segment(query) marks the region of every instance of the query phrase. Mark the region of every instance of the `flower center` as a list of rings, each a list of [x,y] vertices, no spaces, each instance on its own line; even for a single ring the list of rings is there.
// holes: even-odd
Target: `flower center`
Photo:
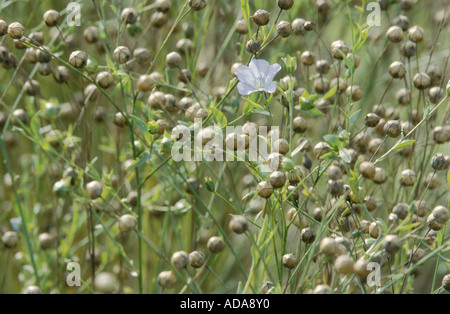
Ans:
[[[255,79],[254,86],[256,89],[260,89],[265,88],[265,81],[263,77],[258,77]]]

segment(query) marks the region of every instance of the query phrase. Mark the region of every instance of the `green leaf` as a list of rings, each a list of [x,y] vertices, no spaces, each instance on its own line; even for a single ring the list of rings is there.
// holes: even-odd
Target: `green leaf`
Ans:
[[[243,97],[243,99],[250,103],[254,108],[263,109],[264,109],[263,107],[254,101],[248,98]]]
[[[148,161],[152,158],[150,154],[147,152],[145,152],[139,156],[128,168],[128,170],[131,170],[142,165]]]
[[[334,87],[327,92],[323,98],[324,100],[325,98],[325,100],[330,98],[334,96],[336,94],[337,90],[337,86]]]
[[[359,110],[357,111],[350,116],[350,123],[354,123],[357,120],[361,113],[361,110]]]
[[[340,146],[340,141],[339,137],[338,137],[334,135],[326,135],[322,138],[326,139],[324,140],[333,147],[336,148]]]
[[[395,150],[400,150],[408,147],[412,145],[417,141],[414,140],[410,140],[408,141],[402,142],[398,144],[395,146]]]
[[[223,126],[227,126],[228,124],[227,118],[225,116],[219,109],[215,108],[211,108],[211,111],[216,122]]]
[[[306,110],[300,110],[300,112],[306,115],[313,117],[319,117],[323,115],[323,112],[316,108],[314,108],[312,109],[304,111]]]
[[[447,176],[447,180],[449,188],[450,190],[450,171],[449,169]]]
[[[268,116],[271,116],[271,113],[265,110],[260,109],[256,109],[252,111],[254,112],[252,113],[256,113]]]
[[[241,7],[244,19],[247,21],[248,28],[250,36],[251,38],[252,36],[250,19],[250,8],[248,2],[248,0],[241,0]]]
[[[350,164],[352,161],[352,159],[348,150],[349,149],[343,148],[339,151],[339,156],[341,157],[343,161]]]
[[[132,115],[130,117],[133,122],[135,123],[138,128],[139,129],[145,134],[149,132],[149,129],[148,124],[141,119],[136,116]]]

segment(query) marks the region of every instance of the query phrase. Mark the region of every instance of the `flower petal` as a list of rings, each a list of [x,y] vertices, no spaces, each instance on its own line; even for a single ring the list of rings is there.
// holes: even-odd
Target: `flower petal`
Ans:
[[[242,66],[235,70],[235,74],[239,80],[240,81],[246,83],[250,85],[253,85],[255,78],[250,68],[246,66]]]
[[[266,86],[265,91],[272,94],[276,92],[277,86],[276,82],[273,81],[271,82]]]
[[[270,66],[269,62],[263,59],[254,59],[250,62],[249,67],[250,69],[254,75],[255,78],[258,78],[263,76],[266,71]]]
[[[239,82],[237,86],[239,93],[244,96],[247,96],[253,93],[259,91],[252,86],[244,82]]]
[[[276,63],[268,67],[267,69],[264,73],[264,77],[266,81],[267,84],[271,83],[274,79],[274,78],[281,69],[282,67],[278,64]]]

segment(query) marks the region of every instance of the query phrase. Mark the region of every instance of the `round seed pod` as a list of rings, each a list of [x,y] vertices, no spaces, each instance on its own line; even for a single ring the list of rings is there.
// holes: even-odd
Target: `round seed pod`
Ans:
[[[430,102],[434,104],[438,104],[445,96],[445,91],[441,88],[439,86],[435,86],[435,87],[430,88],[429,92],[429,96]]]
[[[190,0],[189,2],[189,6],[195,11],[199,11],[204,9],[206,6],[206,1],[204,0]]]
[[[286,155],[289,151],[290,147],[288,143],[285,139],[280,139],[276,141],[275,141],[273,145],[273,148],[274,152],[281,153],[279,154]]]
[[[411,10],[413,8],[414,2],[413,0],[401,0],[400,3],[400,8],[403,10],[408,11],[406,10]]]
[[[446,291],[450,292],[450,274],[448,274],[444,276],[442,282],[442,286]]]
[[[33,48],[27,48],[25,52],[24,57],[26,61],[32,64],[34,64],[38,62],[38,50],[37,50]]]
[[[123,233],[128,233],[135,229],[137,225],[137,220],[134,216],[127,214],[120,217],[119,222],[119,230]]]
[[[343,56],[340,54],[346,55],[349,53],[350,49],[350,48],[346,43],[341,40],[337,40],[339,41],[334,41],[331,45],[331,51],[334,58],[338,60],[343,60]]]
[[[371,113],[367,114],[364,120],[366,127],[371,128],[375,128],[379,123],[381,118],[376,114],[374,113]]]
[[[54,244],[54,237],[47,233],[41,233],[38,238],[40,245],[41,249],[46,250],[52,248]]]
[[[65,83],[69,80],[70,76],[70,70],[64,66],[59,66],[55,68],[53,72],[53,77],[57,83],[61,83],[59,84]]]
[[[122,23],[129,24],[134,24],[137,20],[138,15],[137,14],[136,10],[133,8],[124,8],[121,13],[121,17]]]
[[[133,53],[133,56],[139,64],[144,64],[148,62],[151,58],[151,54],[149,50],[145,48],[136,48]]]
[[[42,293],[41,289],[39,287],[35,286],[28,286],[25,290],[23,294],[28,295],[41,295]]]
[[[105,272],[103,272],[96,276],[95,281],[95,287],[97,292],[104,294],[113,294],[117,292],[119,288],[119,282],[117,278],[114,274]]]
[[[294,1],[295,0],[277,0],[277,4],[280,9],[285,10],[289,10],[293,7]]]
[[[21,109],[16,109],[13,113],[13,122],[15,125],[19,125],[18,121],[20,121],[24,124],[27,124],[29,120],[28,114],[27,114],[25,110]]]
[[[402,245],[398,236],[394,235],[387,235],[383,240],[383,246],[386,251],[390,254],[394,254],[396,253],[401,249]]]
[[[424,181],[426,188],[427,186],[429,190],[433,190],[437,189],[440,185],[439,179],[435,173],[430,173],[425,177]]]
[[[372,222],[369,227],[369,234],[372,238],[377,239],[379,237],[380,233],[380,231],[377,223],[376,222]]]
[[[334,180],[339,180],[341,179],[343,175],[343,171],[342,170],[339,166],[335,165],[331,165],[328,169],[327,174],[329,178],[329,179]]]
[[[328,60],[318,60],[315,65],[316,69],[316,71],[320,74],[325,75],[329,72],[330,68],[330,64],[329,64]]]
[[[448,126],[438,126],[433,129],[433,138],[436,143],[441,144],[442,144],[448,141],[450,137],[450,134]]]
[[[200,184],[196,178],[189,178],[188,180],[187,178],[187,183],[185,183],[184,188],[184,190],[188,193],[193,193],[193,191],[198,191],[200,188]]]
[[[396,99],[399,104],[403,106],[406,106],[411,104],[412,97],[411,93],[408,89],[404,88],[401,88],[396,94]]]
[[[376,173],[376,168],[373,164],[372,162],[364,161],[366,162],[362,162],[359,166],[359,171],[364,177],[368,179],[372,179],[375,177]]]
[[[189,258],[190,264],[192,267],[197,269],[203,267],[204,263],[205,265],[206,258],[205,254],[202,252],[198,251],[194,251],[189,254]]]
[[[171,68],[175,68],[179,67],[182,61],[182,59],[179,53],[175,52],[170,52],[166,57],[166,61],[167,65]]]
[[[106,89],[110,87],[114,82],[114,78],[110,72],[108,71],[103,71],[99,73],[96,78],[96,82],[101,88]]]
[[[435,217],[436,221],[444,225],[448,222],[450,218],[450,214],[448,209],[443,206],[438,206],[433,209],[432,214]]]
[[[331,238],[325,238],[321,240],[320,245],[320,252],[330,257],[334,256],[336,252],[337,248],[336,249],[337,245],[335,239]]]
[[[87,43],[91,44],[96,43],[99,41],[99,33],[98,28],[94,26],[90,26],[85,29],[83,33],[83,36]]]
[[[431,65],[430,65],[426,72],[429,76],[431,80],[433,85],[440,85],[441,79],[442,81],[443,72],[441,67],[437,65],[433,64]]]
[[[427,219],[427,224],[428,228],[429,228],[435,231],[438,231],[443,229],[443,224],[439,222],[433,214],[430,214]]]
[[[380,8],[382,11],[386,11],[388,9],[390,1],[388,0],[377,0],[377,2],[380,6]]]
[[[245,19],[241,19],[236,23],[235,28],[236,32],[241,35],[245,35],[247,34],[249,30],[248,29],[248,25],[246,20]]]
[[[69,62],[73,67],[78,68],[84,68],[87,64],[88,57],[87,53],[83,51],[78,50],[73,52],[72,52],[69,58]]]
[[[251,18],[258,26],[264,26],[268,24],[270,19],[270,13],[265,10],[261,9],[258,9]]]
[[[40,94],[40,84],[38,81],[34,80],[28,80],[24,85],[24,89],[27,95],[31,96],[35,96]]]
[[[403,62],[397,61],[395,61],[390,65],[389,72],[391,76],[395,79],[402,79],[406,74],[406,68]]]
[[[327,0],[317,0],[316,2],[316,6],[317,10],[321,15],[326,16],[331,8],[330,5]]]
[[[402,45],[400,48],[401,55],[405,57],[410,58],[416,55],[417,50],[417,46],[416,43],[413,42],[408,40],[403,44]]]
[[[359,278],[364,280],[365,279],[370,275],[370,271],[367,269],[369,263],[362,257],[356,261],[353,266],[353,270],[359,277]]]
[[[400,136],[401,134],[401,125],[400,121],[396,120],[389,120],[384,126],[384,131],[386,135],[392,138],[396,138]]]
[[[291,208],[288,212],[286,217],[288,222],[288,223],[292,223],[296,227],[300,229],[301,227],[301,223],[300,216],[297,209],[295,208]]]
[[[376,210],[377,206],[375,198],[371,196],[366,196],[363,202],[369,212],[372,212]]]
[[[268,281],[266,282],[264,282],[261,288],[261,293],[264,294],[268,294],[272,291],[273,291],[274,286],[272,282]]]
[[[328,80],[324,78],[317,78],[314,82],[314,87],[315,91],[319,94],[324,94],[328,92],[330,88],[330,84]]]
[[[148,99],[147,105],[152,108],[157,109],[161,109],[165,107],[166,101],[165,93],[158,91],[151,93]]]
[[[301,54],[300,59],[300,60],[304,65],[309,66],[313,65],[315,61],[315,54],[310,51],[305,51]]]
[[[51,52],[50,48],[44,46],[40,48],[42,49],[42,51],[40,50],[37,51],[36,54],[38,62],[43,63],[47,63],[51,61],[52,59]]]
[[[312,216],[316,221],[321,222],[323,217],[323,213],[321,208],[318,207],[314,209],[312,213]]]
[[[305,22],[306,22],[304,19],[300,18],[296,18],[292,23],[292,27],[295,35],[305,35],[307,32],[304,26]]]
[[[328,180],[327,187],[327,191],[330,195],[335,196],[339,196],[343,195],[345,191],[344,188],[344,182],[341,180],[333,181],[335,180]]]
[[[272,173],[269,178],[269,181],[273,188],[281,188],[285,185],[286,181],[286,177],[284,173],[279,171],[276,171]]]
[[[314,147],[313,152],[316,158],[319,159],[323,157],[325,155],[331,152],[331,147],[325,142],[320,142]]]
[[[403,15],[398,15],[393,21],[393,23],[402,29],[402,31],[406,32],[409,28],[410,27],[410,23],[408,17]]]
[[[127,196],[126,203],[132,206],[137,206],[138,200],[138,193],[135,191],[131,191]]]
[[[302,228],[300,235],[302,242],[309,244],[310,244],[314,243],[316,236],[316,235],[313,229],[309,228],[304,228],[303,230]]]
[[[7,31],[9,36],[14,39],[20,39],[24,36],[25,32],[25,29],[23,25],[17,22],[13,22],[8,26],[8,30]]]
[[[291,36],[293,32],[292,24],[286,21],[282,21],[278,23],[276,28],[277,32],[278,35],[282,38],[287,38]]]
[[[151,77],[150,75],[141,75],[138,80],[137,82],[137,86],[140,91],[147,92],[151,90],[154,84],[154,82]]]
[[[415,213],[418,217],[424,217],[429,213],[430,209],[430,207],[426,201],[422,200],[420,201],[414,201]]]
[[[272,153],[267,157],[266,162],[270,168],[271,169],[274,171],[281,170],[283,165],[283,160],[284,156],[279,153]]]
[[[189,256],[186,252],[182,251],[178,251],[173,254],[171,258],[171,262],[174,267],[179,270],[185,269],[189,264],[190,261]]]
[[[295,133],[302,133],[306,132],[307,128],[307,121],[301,117],[295,117],[293,121],[293,129]]]
[[[348,86],[347,90],[346,91],[347,94],[350,98],[350,94],[351,96],[353,101],[355,102],[361,100],[363,97],[363,91],[361,87],[359,86]]]
[[[441,153],[436,153],[438,154],[434,155],[431,161],[431,165],[434,170],[438,171],[445,170],[447,167],[448,157]]]
[[[173,288],[176,283],[176,278],[172,271],[162,271],[158,276],[158,277],[157,281],[160,286],[165,289],[169,289]]]
[[[262,181],[257,185],[257,189],[256,189],[259,196],[263,198],[270,198],[274,191],[274,189],[268,181]]]
[[[157,12],[153,13],[150,19],[150,22],[152,26],[156,28],[160,28],[164,26],[167,23],[168,19],[168,15],[162,12]]]
[[[413,80],[415,87],[420,90],[423,90],[429,87],[431,83],[431,80],[427,73],[418,73],[414,76]]]
[[[191,72],[187,69],[183,69],[179,71],[177,78],[182,82],[186,84],[187,84],[192,81],[192,76]]]
[[[340,255],[336,260],[334,264],[335,271],[341,274],[345,275],[353,273],[354,269],[354,262],[352,258],[350,256],[346,255]]]
[[[257,40],[252,40],[254,39],[250,40],[246,43],[246,49],[249,53],[254,54],[258,53],[259,52],[261,48],[261,43]]]
[[[100,198],[102,193],[103,193],[103,188],[100,182],[96,181],[92,181],[86,185],[86,191],[92,200]]]
[[[19,239],[19,237],[17,233],[12,231],[8,231],[3,235],[1,239],[3,243],[6,248],[14,248],[18,245]]]
[[[401,42],[403,39],[403,30],[398,26],[391,26],[388,30],[386,34],[389,41],[396,43]]]
[[[243,234],[247,231],[249,227],[249,223],[245,217],[241,216],[235,216],[230,222],[229,226],[230,230],[231,230],[237,234]]]
[[[8,25],[4,20],[0,20],[0,37],[6,35],[8,29]]]
[[[211,237],[208,242],[207,245],[208,250],[212,253],[215,254],[219,253],[223,251],[225,247],[225,244],[222,238],[218,237],[214,236],[216,237]]]
[[[297,266],[298,262],[297,258],[291,253],[287,254],[282,257],[282,262],[284,267],[288,269],[293,269]]]
[[[328,295],[333,294],[333,292],[330,286],[326,285],[319,285],[317,286],[316,286],[313,292],[314,295]]]
[[[406,219],[409,213],[409,207],[407,204],[403,203],[397,203],[399,204],[395,205],[392,211],[394,214],[398,216],[398,218],[402,219],[402,220]]]
[[[414,185],[415,182],[417,177],[416,173],[412,170],[411,169],[407,169],[403,171],[402,172],[400,178],[400,183],[404,186],[410,186]]]
[[[58,11],[53,10],[49,10],[47,11],[46,11],[43,17],[44,20],[47,26],[50,27],[58,26],[60,21],[60,15]]]
[[[348,52],[347,57],[352,65],[353,64],[355,69],[359,67],[360,66],[360,62],[361,60],[359,56],[355,54],[351,53],[349,53]],[[347,63],[344,63],[344,65],[347,69],[348,68]]]
[[[312,22],[310,21],[306,21],[303,26],[304,26],[304,28],[307,32],[312,31],[315,29],[316,25]]]
[[[418,26],[414,26],[408,30],[408,38],[413,42],[417,43],[422,41],[424,37],[424,29]]]
[[[113,54],[113,58],[116,62],[120,64],[124,64],[128,62],[129,61],[131,57],[131,53],[128,47],[122,46],[120,46],[115,49]]]
[[[166,13],[171,9],[171,1],[169,0],[156,0],[155,4],[155,8],[156,10],[161,12]]]

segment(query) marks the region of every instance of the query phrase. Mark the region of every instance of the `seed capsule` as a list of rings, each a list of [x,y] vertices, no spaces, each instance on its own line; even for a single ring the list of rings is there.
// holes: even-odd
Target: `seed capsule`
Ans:
[[[279,22],[276,28],[277,32],[278,35],[282,38],[287,38],[291,36],[293,32],[293,29],[290,23],[286,21],[283,21]]]
[[[302,228],[300,235],[302,242],[309,244],[310,244],[314,243],[316,236],[316,235],[313,229],[309,228],[304,228],[303,230]]]
[[[17,233],[12,231],[8,231],[3,235],[1,239],[6,248],[14,248],[18,245],[19,239],[19,237]]]
[[[443,224],[439,222],[433,214],[430,214],[427,219],[427,224],[428,228],[433,229],[431,230],[437,231],[441,230],[443,228]]]
[[[418,26],[414,26],[408,30],[408,36],[411,41],[416,43],[422,41],[424,36],[424,29]]]
[[[400,15],[394,19],[393,22],[396,25],[402,29],[402,31],[406,32],[409,28],[410,27],[410,23],[408,17],[403,15]]]
[[[88,58],[88,56],[86,52],[78,50],[79,51],[75,51],[70,55],[69,62],[73,67],[78,68],[82,68],[86,66]]]
[[[246,45],[246,49],[249,53],[254,54],[258,53],[259,52],[261,48],[261,43],[257,40],[252,40],[254,39],[250,40],[249,40]]]
[[[416,55],[417,50],[417,46],[416,43],[413,42],[408,40],[408,41],[401,45],[403,46],[400,47],[400,51],[402,55],[403,56],[409,58],[410,58]]]
[[[30,295],[41,295],[42,293],[41,289],[39,287],[35,286],[28,286],[25,290],[23,294]]]
[[[275,171],[270,175],[269,180],[270,183],[273,188],[280,188],[284,186],[286,181],[286,177],[284,173],[279,171]]]
[[[415,87],[420,90],[423,90],[429,87],[431,83],[431,80],[427,73],[418,73],[414,76],[413,80]]]
[[[282,259],[283,266],[288,269],[293,269],[297,266],[298,262],[297,258],[291,253],[284,255]]]
[[[435,173],[429,173],[426,177],[424,181],[425,185],[429,190],[433,190],[437,189],[440,185],[439,179]]]
[[[448,157],[441,153],[437,153],[439,154],[434,155],[431,162],[431,165],[434,170],[439,171],[443,170],[447,168],[448,158]]]
[[[110,87],[114,82],[114,78],[111,73],[107,71],[103,71],[98,74],[96,78],[96,82],[101,88],[106,89]]]
[[[38,238],[40,245],[41,249],[46,250],[52,248],[54,245],[54,237],[47,233],[43,233],[39,235]]]
[[[396,79],[402,79],[406,74],[406,68],[403,62],[397,61],[395,61],[390,65],[389,72],[392,77]]]
[[[369,227],[369,234],[372,238],[377,239],[379,237],[380,233],[380,231],[377,223],[376,222],[372,222]]]
[[[337,247],[335,240],[332,238],[325,238],[321,240],[320,245],[320,252],[326,255],[331,257],[335,255],[336,251],[336,245]]]
[[[100,182],[96,181],[92,181],[86,185],[86,191],[91,198],[92,199],[96,199],[100,198],[100,197],[103,192],[103,188]]]
[[[215,254],[219,253],[223,251],[225,247],[225,244],[222,238],[218,237],[211,237],[208,242],[207,245],[208,250],[212,253]]]
[[[248,230],[249,226],[249,224],[246,218],[242,216],[235,216],[230,222],[229,226],[230,230],[231,230],[237,234],[243,234]]]
[[[300,18],[296,18],[292,23],[292,27],[295,35],[305,35],[307,32],[304,26],[305,22],[306,22],[305,20]]]
[[[144,64],[148,62],[151,58],[151,54],[149,50],[145,48],[136,48],[133,53],[133,56],[139,64]]]
[[[6,35],[8,29],[8,25],[4,20],[0,20],[0,37]]]
[[[134,216],[127,214],[128,215],[123,215],[119,220],[119,230],[123,233],[128,233],[135,229],[137,225],[137,220]]]
[[[44,20],[47,26],[50,27],[58,26],[60,21],[60,15],[58,11],[53,10],[49,10],[47,11],[46,11],[43,17]]]
[[[156,0],[155,5],[156,10],[161,12],[166,13],[170,10],[171,6],[171,0]]]
[[[367,114],[364,120],[365,125],[369,128],[375,128],[378,124],[379,123],[381,118],[376,114],[374,113],[370,113],[368,114]]]
[[[401,134],[401,125],[400,121],[394,120],[393,120],[386,122],[386,124],[384,126],[384,131],[386,134],[388,136],[392,138],[396,138],[400,136]]]
[[[446,291],[450,292],[450,274],[444,276],[442,282],[442,286]]]
[[[399,219],[405,220],[409,213],[409,207],[407,204],[403,203],[399,203],[393,208],[392,212],[398,216]]]
[[[205,254],[199,251],[194,251],[189,254],[189,258],[190,264],[193,268],[200,268],[205,264],[206,258]]]
[[[346,43],[341,40],[340,40],[333,42],[331,45],[331,51],[334,58],[338,60],[343,60],[343,55],[345,56],[349,53],[350,49],[350,48]]]
[[[401,248],[401,243],[399,239],[396,235],[387,235],[383,240],[383,246],[386,251],[390,254],[394,254],[398,252]]]
[[[163,288],[168,289],[169,289],[173,288],[176,283],[176,278],[172,271],[164,271],[160,273],[157,280],[159,285]]]
[[[24,36],[25,30],[24,26],[21,24],[17,22],[12,22],[8,27],[8,31],[7,31],[9,36],[14,39],[20,39]]]
[[[264,26],[268,24],[270,19],[270,13],[265,10],[260,9],[256,11],[252,17],[253,21],[259,26]]]
[[[366,162],[362,162],[359,167],[359,171],[364,177],[368,179],[372,179],[375,177],[376,173],[376,169],[372,162],[364,161]]]
[[[171,262],[174,267],[179,270],[185,269],[189,264],[189,256],[186,252],[182,251],[177,251],[179,252],[176,252],[172,255]]]
[[[124,8],[121,13],[121,19],[123,23],[128,24],[134,24],[137,20],[137,13],[135,9],[133,8]]]
[[[268,181],[262,181],[257,185],[257,189],[256,189],[259,196],[263,198],[270,198],[274,191],[274,189]]]
[[[438,206],[433,209],[432,214],[435,217],[436,221],[444,225],[447,223],[450,218],[450,214],[448,209],[443,206]]]
[[[99,33],[97,28],[93,26],[90,26],[84,30],[83,35],[87,43],[94,44],[92,43],[97,43],[99,39]]]
[[[204,0],[190,0],[189,2],[189,6],[195,11],[199,11],[204,9],[206,6],[206,1]]]
[[[249,30],[248,29],[248,25],[246,20],[244,19],[242,19],[237,22],[235,26],[235,29],[238,34],[243,35],[247,34]]]
[[[314,147],[313,152],[316,158],[319,159],[325,155],[331,152],[331,147],[325,142],[320,142]]]
[[[131,57],[131,53],[128,47],[122,46],[120,46],[116,48],[113,54],[113,57],[116,62],[120,64],[124,64],[129,61]]]
[[[56,82],[62,84],[62,83],[66,83],[69,80],[70,76],[70,70],[64,66],[59,66],[54,70],[53,75],[53,76]]]
[[[353,273],[354,267],[354,262],[352,258],[350,256],[346,255],[340,255],[336,260],[334,264],[335,271],[341,274],[346,275],[352,273]]]
[[[172,52],[167,55],[166,60],[167,65],[171,68],[175,68],[179,67],[182,61],[182,59],[179,53],[175,52]]]
[[[389,28],[386,34],[389,41],[396,43],[401,42],[403,39],[403,30],[398,26],[393,26]]]
[[[280,9],[285,10],[289,10],[293,7],[294,1],[295,0],[277,0],[277,4]]]

